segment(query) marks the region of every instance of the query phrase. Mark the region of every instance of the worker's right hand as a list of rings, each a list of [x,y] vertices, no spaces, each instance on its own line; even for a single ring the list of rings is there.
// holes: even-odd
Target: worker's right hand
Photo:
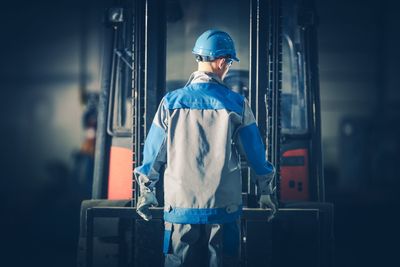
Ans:
[[[142,192],[138,199],[137,206],[137,212],[144,220],[148,221],[152,219],[152,217],[151,213],[149,209],[152,206],[158,206],[158,202],[154,193],[152,192]]]
[[[271,215],[267,218],[268,222],[272,220],[277,212],[278,208],[277,209],[277,204],[275,204],[271,197],[271,195],[261,195],[260,198],[260,207],[265,209],[266,208],[270,208],[271,210]]]

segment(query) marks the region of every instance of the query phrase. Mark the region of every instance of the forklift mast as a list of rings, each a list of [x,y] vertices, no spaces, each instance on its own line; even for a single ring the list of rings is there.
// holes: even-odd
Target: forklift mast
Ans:
[[[242,228],[242,266],[333,266],[333,205],[324,202],[324,180],[322,168],[321,130],[318,71],[317,22],[314,1],[310,0],[187,1],[173,0],[119,0],[107,9],[105,17],[100,99],[98,109],[97,133],[93,179],[92,199],[82,202],[80,235],[78,249],[78,266],[162,266],[162,230],[163,182],[162,176],[156,187],[156,195],[161,207],[153,209],[153,221],[146,222],[136,215],[135,209],[138,192],[133,170],[141,163],[144,142],[160,100],[167,92],[184,86],[191,71],[195,70],[195,61],[190,52],[196,36],[208,28],[217,27],[232,33],[243,62],[229,72],[224,81],[233,90],[248,98],[267,150],[267,159],[275,165],[277,173],[274,183],[276,197],[279,201],[280,211],[276,219],[271,223],[266,222],[268,210],[260,209],[257,202],[257,186],[250,182],[255,174],[248,166],[245,159],[241,160],[243,205]],[[216,20],[212,9],[224,10],[227,14],[225,19]]]
[[[267,157],[277,167],[278,173],[275,181],[279,200],[284,201],[324,201],[324,182],[322,166],[319,89],[317,62],[316,16],[313,1],[269,1],[249,1],[249,40],[248,44],[249,56],[249,66],[247,70],[232,70],[224,81],[233,88],[239,85],[247,89],[238,91],[248,98],[257,120],[258,126],[267,146]],[[132,169],[141,162],[144,141],[159,102],[167,90],[172,90],[168,85],[166,69],[167,63],[167,22],[173,20],[179,20],[179,16],[183,16],[179,1],[125,1],[108,10],[103,61],[102,80],[102,93],[100,98],[92,199],[135,199],[135,182]],[[244,166],[244,195],[255,196],[257,188],[250,181],[249,177],[254,174]],[[182,86],[184,80],[177,84]]]

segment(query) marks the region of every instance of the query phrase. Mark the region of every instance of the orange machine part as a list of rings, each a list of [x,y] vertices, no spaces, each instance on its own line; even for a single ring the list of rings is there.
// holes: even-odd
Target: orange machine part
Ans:
[[[283,153],[283,159],[280,171],[281,171],[280,195],[281,201],[306,201],[310,199],[309,192],[309,180],[308,157],[308,153],[307,149],[296,149],[294,150],[290,150]]]
[[[126,148],[116,147],[111,147],[110,154],[109,176],[108,181],[108,199],[114,199],[112,200],[123,199],[131,199],[133,195],[132,188],[133,183],[132,176],[133,171],[132,166],[133,166],[132,159],[132,150]]]

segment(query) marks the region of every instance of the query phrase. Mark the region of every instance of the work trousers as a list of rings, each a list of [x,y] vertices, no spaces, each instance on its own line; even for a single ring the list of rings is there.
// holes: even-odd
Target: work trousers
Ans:
[[[240,219],[234,222],[222,224],[178,224],[165,222],[164,246],[165,262],[165,267],[185,266],[196,267],[226,267],[224,266],[234,267],[240,265]]]

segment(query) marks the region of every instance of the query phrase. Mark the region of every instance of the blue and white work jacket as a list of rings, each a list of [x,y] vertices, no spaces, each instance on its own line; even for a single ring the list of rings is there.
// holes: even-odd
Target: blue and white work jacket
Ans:
[[[145,142],[144,149],[143,164],[134,170],[139,183],[141,192],[153,189],[160,176],[160,169],[165,165],[164,178],[164,218],[166,222],[187,224],[226,223],[234,221],[241,215],[242,209],[240,153],[244,154],[250,166],[257,175],[258,190],[263,194],[271,194],[271,182],[275,173],[275,169],[271,163],[266,160],[264,145],[257,126],[255,119],[247,101],[243,96],[232,91],[214,74],[200,71],[195,71],[186,86],[166,94],[160,104]]]

